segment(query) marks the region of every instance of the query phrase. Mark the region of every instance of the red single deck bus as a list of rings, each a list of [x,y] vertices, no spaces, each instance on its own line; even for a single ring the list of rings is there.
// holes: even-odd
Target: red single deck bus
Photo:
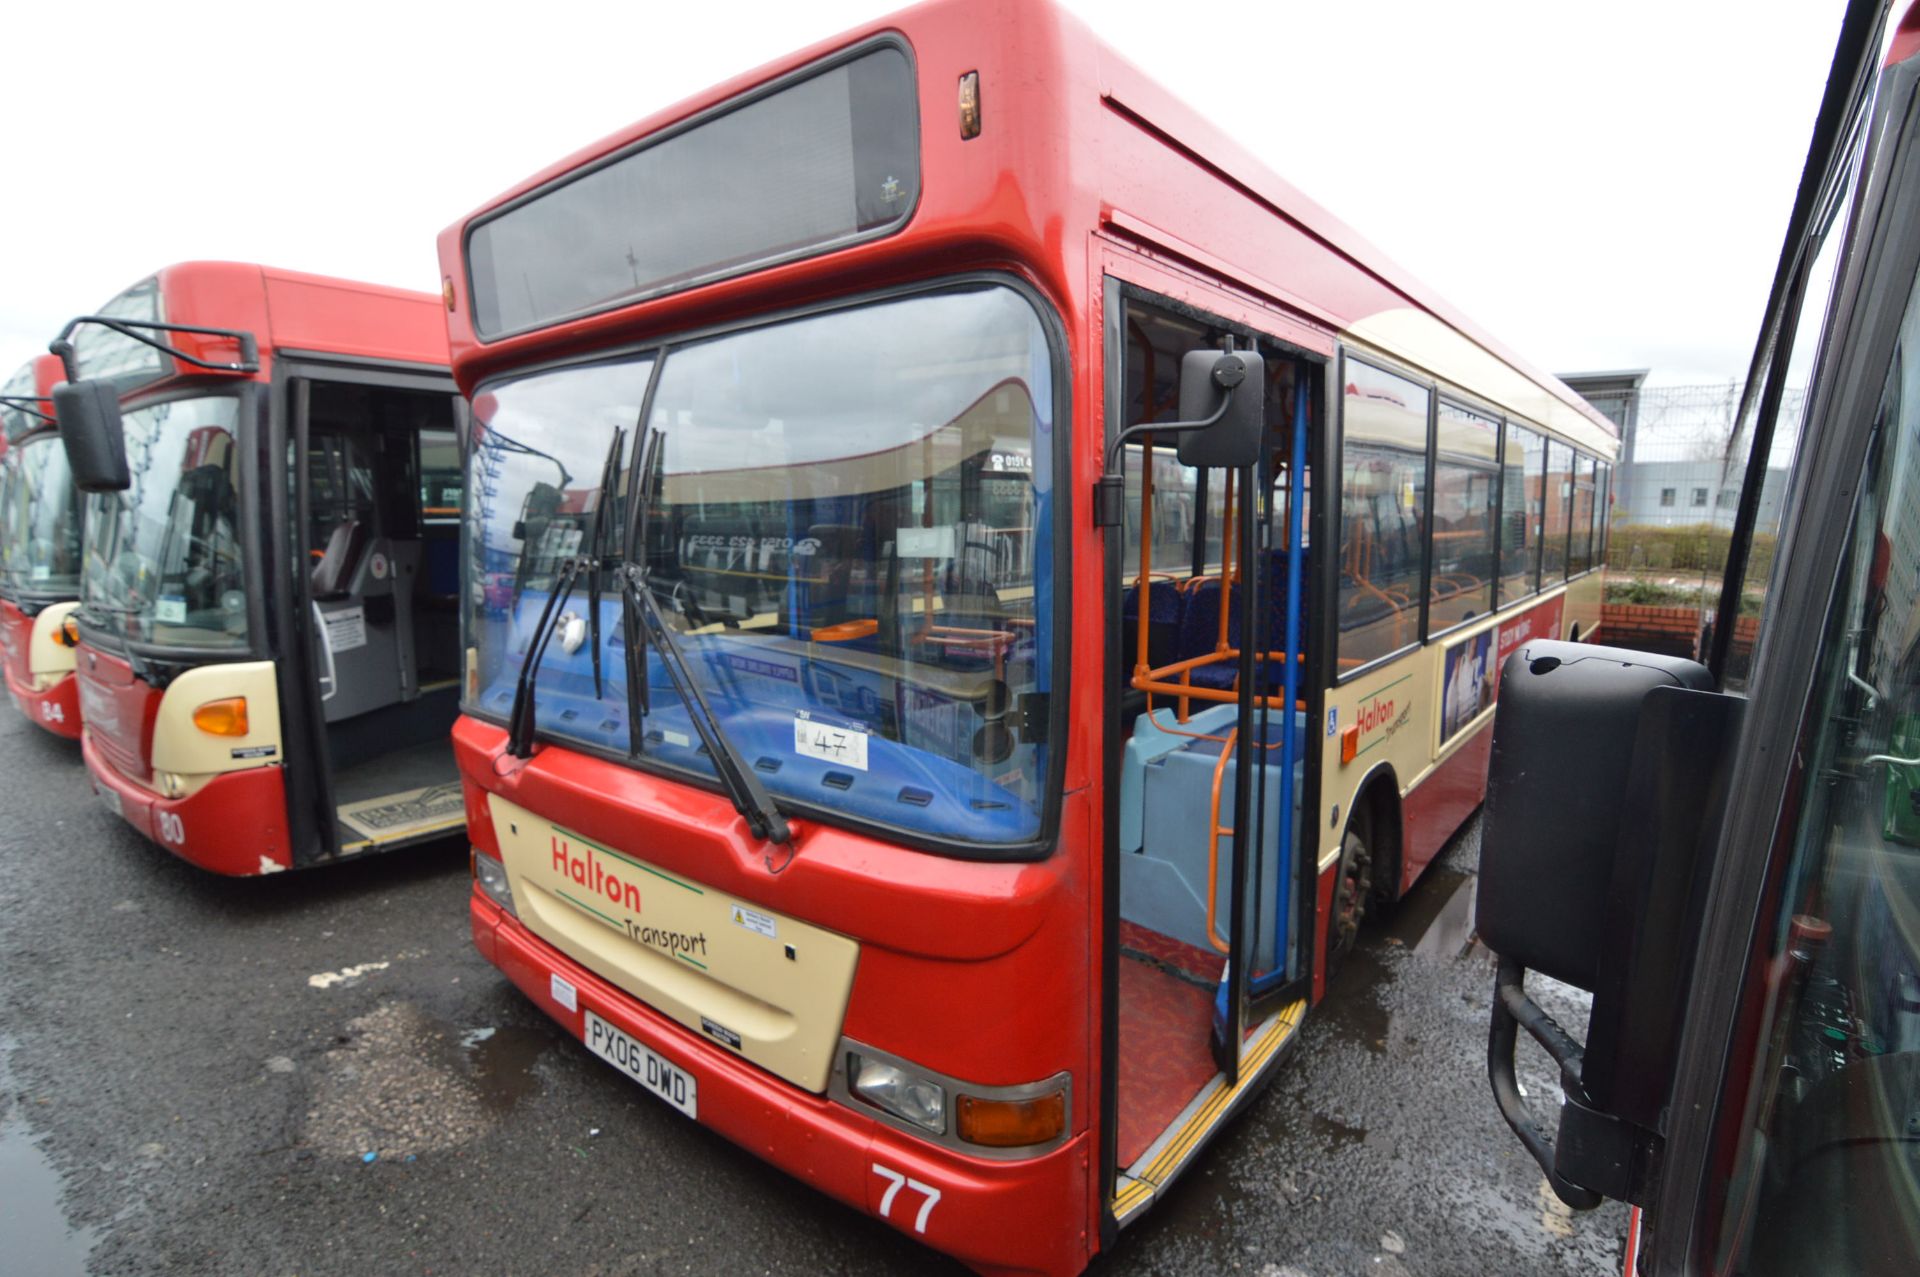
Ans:
[[[59,342],[72,378],[55,399],[76,478],[90,496],[78,615],[80,696],[87,723],[82,747],[97,794],[133,827],[194,864],[231,876],[275,872],[450,834],[463,822],[447,735],[458,697],[459,402],[448,376],[438,298],[236,263],[187,263],[162,270],[69,326]]]
[[[77,740],[81,734],[72,631],[67,623],[78,602],[82,508],[52,418],[51,391],[64,377],[58,358],[44,354],[26,363],[0,390],[0,418],[4,418],[6,448],[0,452],[0,660],[13,701],[31,721],[59,736]]]
[[[474,851],[473,935],[481,952],[590,1048],[675,1107],[840,1199],[986,1272],[1076,1273],[1164,1190],[1279,1063],[1372,897],[1397,895],[1479,802],[1498,654],[1530,634],[1562,635],[1598,609],[1595,491],[1618,446],[1612,428],[1555,380],[1532,371],[1049,5],[945,1],[909,11],[719,87],[558,163],[443,233],[441,255],[455,377],[470,397],[466,694],[455,736]]]

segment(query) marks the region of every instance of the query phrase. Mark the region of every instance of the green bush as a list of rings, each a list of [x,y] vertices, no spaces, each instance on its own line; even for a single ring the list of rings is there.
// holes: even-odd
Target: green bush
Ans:
[[[1635,577],[1611,577],[1607,580],[1604,599],[1607,603],[1643,606],[1698,606],[1703,591],[1697,586],[1672,585]]]
[[[1718,573],[1724,571],[1730,538],[1730,530],[1705,524],[1669,526],[1620,524],[1611,529],[1607,566],[1630,569]],[[1747,576],[1763,578],[1769,573],[1776,540],[1770,532],[1754,534]]]

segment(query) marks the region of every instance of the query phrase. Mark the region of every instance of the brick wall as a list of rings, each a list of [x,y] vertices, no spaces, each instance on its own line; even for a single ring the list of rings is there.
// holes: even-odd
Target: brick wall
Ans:
[[[1608,645],[1666,654],[1693,657],[1701,623],[1699,610],[1693,607],[1653,606],[1607,603],[1602,608],[1601,640]]]

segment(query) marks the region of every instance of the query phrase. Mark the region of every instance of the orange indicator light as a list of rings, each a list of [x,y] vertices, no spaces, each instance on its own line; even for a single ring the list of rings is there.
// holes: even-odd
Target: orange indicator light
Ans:
[[[70,648],[77,647],[80,641],[79,625],[76,617],[70,614],[63,621],[57,636],[62,643]]]
[[[1360,731],[1357,724],[1346,727],[1342,730],[1340,736],[1340,759],[1343,765],[1353,762],[1357,756]]]
[[[235,737],[246,736],[249,731],[247,700],[243,697],[232,697],[209,702],[197,707],[192,714],[192,721],[197,728],[212,735]]]
[[[1017,1101],[983,1099],[963,1094],[959,1097],[957,1131],[963,1141],[984,1147],[1013,1148],[1045,1144],[1059,1137],[1065,1131],[1066,1117],[1064,1090],[1035,1098]]]

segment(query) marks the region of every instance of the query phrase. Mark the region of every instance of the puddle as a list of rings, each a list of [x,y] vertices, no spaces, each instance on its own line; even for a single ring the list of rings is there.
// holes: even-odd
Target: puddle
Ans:
[[[1379,1000],[1379,990],[1393,978],[1385,963],[1366,947],[1368,936],[1363,932],[1360,946],[1350,952],[1341,968],[1330,980],[1325,1000],[1314,1009],[1313,1018],[1346,1040],[1360,1042],[1374,1055],[1385,1055],[1392,1016]]]
[[[1328,1141],[1330,1151],[1337,1151],[1341,1148],[1364,1142],[1369,1134],[1364,1128],[1313,1113],[1310,1118],[1311,1128]]]
[[[538,1078],[533,1069],[541,1053],[553,1045],[555,1038],[549,1031],[507,1026],[469,1031],[462,1035],[461,1044],[470,1057],[469,1079],[483,1105],[497,1113],[506,1111],[538,1087]]]
[[[1462,958],[1475,943],[1475,875],[1437,865],[1429,868],[1416,888],[1386,919],[1385,932],[1389,942],[1405,947],[1418,956],[1439,962]]]
[[[15,1101],[0,1118],[0,1200],[4,1200],[10,1224],[6,1228],[6,1259],[9,1270],[53,1277],[84,1274],[87,1256],[98,1238],[96,1229],[69,1227],[60,1205],[61,1181],[56,1169],[31,1139],[23,1113],[23,1105]],[[7,1061],[16,1044],[7,1039],[0,1039],[0,1093],[18,1096]]]

